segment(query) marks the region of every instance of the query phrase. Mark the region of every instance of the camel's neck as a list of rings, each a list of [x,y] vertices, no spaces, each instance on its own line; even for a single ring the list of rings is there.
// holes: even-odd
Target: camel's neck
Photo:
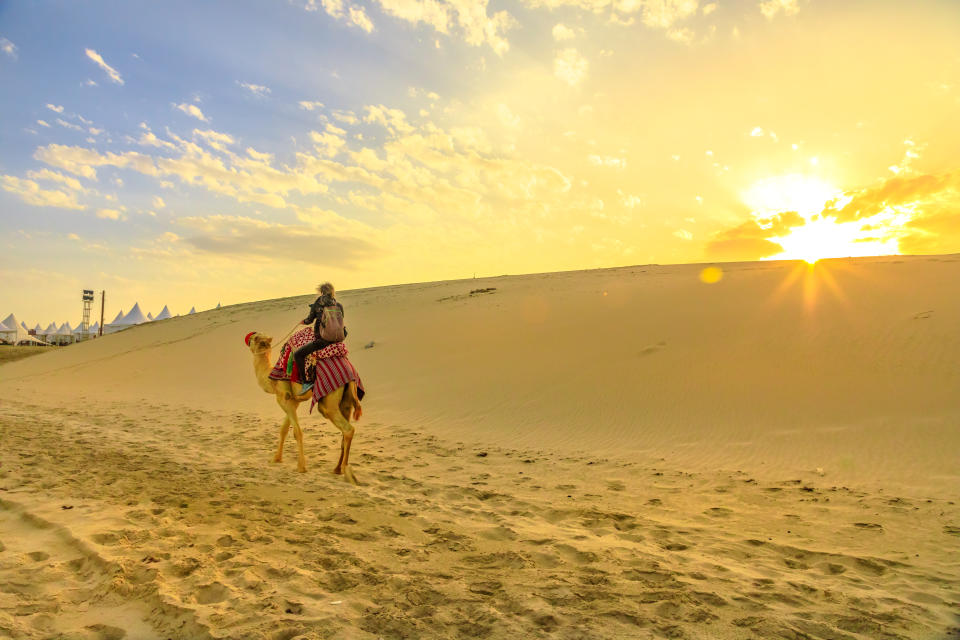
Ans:
[[[269,374],[272,369],[269,358],[270,354],[270,350],[268,349],[258,354],[254,354],[254,369],[258,384],[263,390],[269,393],[274,393],[275,383],[269,378]]]

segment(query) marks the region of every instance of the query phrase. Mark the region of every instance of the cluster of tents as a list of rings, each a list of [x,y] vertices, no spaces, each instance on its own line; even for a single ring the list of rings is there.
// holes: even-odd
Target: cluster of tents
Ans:
[[[24,322],[19,322],[12,312],[0,324],[0,340],[12,345],[63,345],[97,337],[100,333],[100,324],[96,322],[84,331],[82,324],[73,329],[68,321],[59,326],[55,323],[50,323],[44,330],[39,323],[31,330]],[[139,324],[171,318],[173,315],[166,304],[155,317],[151,312],[144,315],[137,302],[126,315],[121,310],[112,322],[104,324],[102,334],[113,333]],[[191,308],[188,315],[197,313],[195,308]]]

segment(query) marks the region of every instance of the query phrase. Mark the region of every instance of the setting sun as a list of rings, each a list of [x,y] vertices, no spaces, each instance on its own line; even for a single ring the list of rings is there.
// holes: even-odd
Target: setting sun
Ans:
[[[772,239],[784,248],[783,252],[772,257],[772,259],[800,259],[812,264],[821,259],[833,257],[857,257],[875,255],[886,255],[898,253],[896,243],[890,240],[882,240],[872,237],[861,222],[838,223],[832,218],[819,218],[808,221],[805,225],[793,228],[790,235]]]
[[[838,222],[834,217],[824,214],[825,209],[842,208],[851,198],[821,178],[802,174],[789,174],[763,179],[754,183],[742,196],[743,201],[750,207],[761,228],[769,231],[769,241],[784,249],[766,259],[800,259],[812,264],[821,259],[833,257],[855,257],[899,253],[896,241],[891,238],[878,238],[878,230],[887,229],[893,214],[885,212],[877,216],[846,222]]]

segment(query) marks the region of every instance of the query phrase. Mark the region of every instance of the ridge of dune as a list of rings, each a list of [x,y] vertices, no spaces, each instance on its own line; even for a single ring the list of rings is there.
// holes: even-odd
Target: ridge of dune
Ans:
[[[641,452],[719,466],[777,466],[791,470],[826,469],[847,480],[876,477],[915,485],[960,483],[955,445],[960,351],[960,299],[951,294],[960,269],[956,256],[825,261],[813,273],[798,263],[741,263],[724,265],[724,279],[710,286],[699,281],[699,265],[652,266],[403,285],[345,292],[351,356],[370,390],[369,409],[392,422],[416,424],[442,435],[486,442],[598,452]],[[268,396],[257,393],[243,335],[255,329],[279,339],[303,316],[310,296],[241,304],[133,329],[0,368],[0,392],[29,397],[35,388],[53,389],[64,402],[89,398],[141,398],[216,410],[227,406],[271,416],[276,412]]]

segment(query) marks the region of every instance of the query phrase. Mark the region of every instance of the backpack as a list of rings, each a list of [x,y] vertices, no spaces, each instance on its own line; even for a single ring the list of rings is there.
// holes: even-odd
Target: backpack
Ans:
[[[345,339],[345,335],[343,315],[340,307],[336,303],[322,307],[319,320],[320,326],[319,337],[324,340],[332,343],[341,342]]]

